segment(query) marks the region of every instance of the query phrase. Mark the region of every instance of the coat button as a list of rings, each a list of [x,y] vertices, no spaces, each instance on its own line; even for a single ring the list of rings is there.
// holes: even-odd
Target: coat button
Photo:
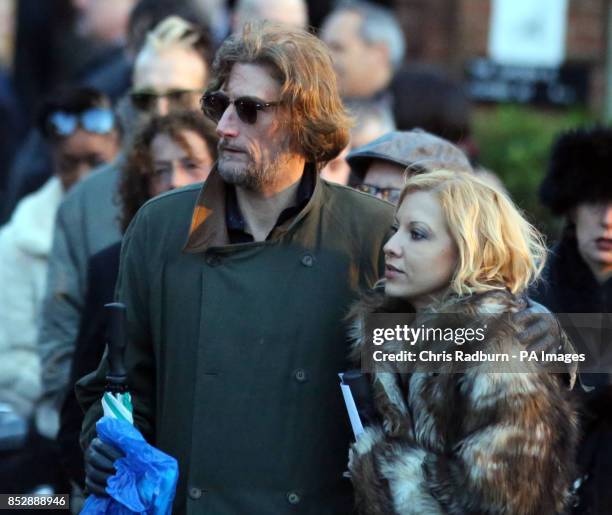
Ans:
[[[305,370],[300,368],[300,369],[295,370],[294,375],[294,376],[297,381],[302,383],[307,381],[307,374]]]
[[[206,257],[206,262],[208,265],[213,267],[219,265],[221,262],[221,258],[215,254],[211,254]]]
[[[195,487],[191,487],[189,490],[189,497],[194,500],[201,498],[202,494],[202,490],[199,488]]]
[[[290,504],[295,505],[299,504],[301,500],[301,499],[300,495],[296,492],[292,491],[287,493],[287,500]]]
[[[315,259],[311,254],[305,254],[302,258],[302,260],[301,261],[304,266],[308,267],[312,267],[314,263]]]

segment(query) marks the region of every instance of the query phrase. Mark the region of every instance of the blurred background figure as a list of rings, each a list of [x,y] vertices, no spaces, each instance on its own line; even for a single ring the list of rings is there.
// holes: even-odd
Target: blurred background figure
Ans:
[[[378,101],[373,99],[353,99],[345,102],[350,113],[353,118],[355,123],[351,130],[351,148],[353,149],[367,144],[389,132],[396,130],[396,125],[394,118],[393,111],[387,103]]]
[[[87,21],[103,3],[98,0],[92,0],[84,5],[79,15],[81,31],[95,31],[86,38],[72,43],[72,46],[79,49],[80,54],[97,55],[101,52],[103,59],[89,59],[89,64],[80,64],[88,71],[74,72],[70,75],[59,75],[53,79],[54,83],[71,84],[86,84],[110,95],[113,100],[120,98],[128,91],[133,73],[133,64],[145,41],[146,34],[170,15],[178,14],[188,21],[199,25],[201,17],[191,3],[178,3],[167,0],[140,0],[130,12],[126,28],[118,15],[105,22],[95,21]],[[7,220],[19,199],[28,193],[37,190],[51,174],[51,168],[49,151],[40,133],[34,127],[28,134],[25,140],[17,152],[11,167],[6,170],[4,203],[0,208],[0,222]],[[112,39],[115,43],[109,46],[96,43],[96,34],[105,32],[107,40],[112,34],[125,33],[125,37]],[[207,34],[204,46],[209,47],[210,42]],[[68,29],[64,42],[70,41]],[[100,51],[100,45],[107,50]],[[38,103],[35,97],[31,102]],[[208,33],[203,29],[203,35]]]
[[[555,313],[598,313],[608,317],[612,309],[612,129],[607,126],[563,132],[557,139],[552,149],[548,171],[540,189],[540,199],[555,215],[563,217],[565,222],[560,240],[552,250],[539,287],[532,297]],[[582,412],[581,423],[583,436],[578,455],[581,486],[578,490],[579,501],[573,513],[612,513],[612,492],[609,487],[612,480],[612,373],[591,374],[582,373],[582,383],[595,388],[588,392],[581,390]],[[610,334],[610,323],[604,318],[604,324]],[[582,340],[578,333],[573,341],[577,343]],[[567,332],[572,337],[571,327]]]
[[[350,176],[350,166],[346,160],[349,150],[365,145],[387,133],[396,129],[392,111],[386,102],[373,99],[363,99],[354,99],[344,102],[354,120],[354,124],[350,131],[350,143],[341,154],[325,166],[321,172],[321,176],[328,181],[344,185],[354,185],[360,182],[357,178]]]
[[[364,2],[352,2],[338,7],[330,13],[323,23],[320,35],[331,51],[341,96],[345,99],[354,98],[383,98],[388,96],[388,89],[395,71],[404,60],[405,41],[403,32],[393,12],[381,6]]]
[[[566,132],[559,136],[552,148],[548,173],[540,188],[540,199],[555,215],[564,217],[565,223],[559,243],[554,249],[548,264],[546,277],[549,281],[541,284],[543,301],[553,312],[572,313],[600,313],[612,311],[612,249],[612,128],[597,127],[588,129],[579,129]]]
[[[55,437],[58,427],[58,416],[68,382],[71,359],[81,318],[87,281],[87,262],[92,255],[122,238],[118,222],[119,208],[115,201],[120,167],[124,164],[122,155],[116,162],[97,170],[70,192],[59,206],[49,264],[48,280],[40,321],[39,348],[41,352],[43,395],[39,410],[47,412],[47,429],[49,437]],[[118,110],[125,127],[123,150],[129,149],[135,132],[153,116],[181,110],[199,111],[199,99],[208,77],[209,41],[207,33],[177,17],[170,17],[163,21],[149,33],[144,44],[135,61],[132,88],[127,99],[119,103]]]
[[[211,34],[214,48],[218,48],[222,42],[231,32],[231,15],[229,2],[225,0],[184,0],[187,6],[195,11],[201,20],[200,24],[207,26]],[[176,0],[163,0],[171,3],[176,7],[178,7]],[[184,17],[181,13],[177,11],[177,15]],[[155,2],[160,0],[151,0]],[[192,21],[188,18],[184,18],[190,21]]]
[[[121,171],[119,189],[121,220],[121,229],[123,233],[139,208],[149,199],[165,191],[203,181],[207,178],[217,155],[217,137],[214,125],[198,113],[187,111],[178,111],[162,117],[154,117],[136,137]],[[61,451],[61,461],[70,479],[82,490],[84,483],[83,457],[79,444],[79,436],[83,419],[83,414],[76,400],[73,387],[77,380],[96,369],[104,352],[107,321],[103,307],[107,303],[112,302],[118,270],[121,243],[117,242],[95,254],[89,259],[85,300],[65,401],[62,406],[58,441]]]
[[[0,403],[6,403],[23,418],[31,422],[35,405],[41,393],[39,356],[37,347],[38,325],[42,300],[45,289],[48,258],[51,248],[55,215],[64,194],[93,168],[114,159],[118,152],[120,136],[109,98],[92,89],[66,90],[51,96],[42,108],[39,117],[40,129],[51,146],[53,158],[54,174],[41,189],[22,199],[9,223],[0,229],[0,324]],[[24,448],[0,458],[0,484],[10,492],[24,493],[41,484],[57,485],[62,480],[48,463],[57,460],[52,442],[41,435],[40,426],[45,424],[45,420],[37,420],[36,426],[31,427],[29,440]],[[37,450],[37,455],[32,454],[30,447]]]
[[[237,0],[232,17],[232,22],[233,32],[241,31],[245,23],[266,20],[303,28],[308,27],[308,12],[305,0]]]
[[[444,70],[436,67],[410,64],[402,67],[395,76],[391,85],[393,100],[393,112],[398,130],[404,131],[420,128],[447,140],[460,147],[468,156],[473,163],[477,157],[477,149],[472,139],[471,126],[471,116],[472,106],[465,89],[462,84],[455,80]]]
[[[93,85],[105,92],[114,100],[118,99],[127,89],[130,83],[131,65],[124,51],[127,43],[127,33],[130,14],[138,0],[72,0],[72,4],[76,12],[75,25],[77,35],[91,42],[91,53],[75,81]]]
[[[17,97],[17,108],[22,115],[26,125],[33,121],[40,100],[50,91],[56,90],[65,79],[76,74],[82,60],[81,56],[86,45],[76,45],[77,38],[74,28],[75,11],[71,0],[50,0],[43,2],[36,0],[19,0],[14,2],[15,10],[14,30],[15,34],[15,43],[12,67],[13,84]],[[71,52],[66,51],[69,47]]]
[[[59,87],[80,86],[92,87],[109,96],[114,103],[130,86],[131,63],[125,53],[128,19],[136,0],[72,0],[59,7],[57,0],[53,0],[45,9],[50,8],[49,19],[41,20],[35,11],[40,8],[41,3],[30,6],[27,2],[18,8],[29,24],[33,22],[43,26],[53,21],[59,12],[65,13],[70,21],[64,21],[55,29],[45,27],[42,32],[56,31],[49,34],[49,45],[57,47],[55,52],[63,57],[71,64],[58,63],[56,56],[49,56],[45,67],[55,62],[55,68],[46,72],[47,89],[41,89],[39,85],[30,83],[36,81],[38,68],[23,70],[21,66],[32,64],[32,59],[39,59],[30,55],[17,56],[15,80],[23,102],[29,104],[26,110],[38,105],[47,92]],[[37,189],[48,179],[52,172],[50,150],[40,132],[35,127],[27,133],[22,144],[16,152],[12,166],[7,173],[5,203],[0,209],[0,222],[6,221],[20,198]],[[37,48],[39,34],[27,23],[22,28],[22,38],[28,37],[26,48]],[[43,50],[42,55],[46,55],[47,50]]]
[[[469,172],[473,171],[467,157],[458,147],[443,139],[419,129],[409,131],[393,131],[362,147],[356,148],[347,156],[347,160],[358,183],[355,188],[396,204],[407,177],[416,174],[439,169]]]

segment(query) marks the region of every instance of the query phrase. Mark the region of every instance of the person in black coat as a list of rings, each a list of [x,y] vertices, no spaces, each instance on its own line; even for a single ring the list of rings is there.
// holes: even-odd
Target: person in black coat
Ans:
[[[166,116],[153,118],[136,138],[126,161],[119,187],[119,195],[121,203],[121,225],[124,232],[139,208],[149,199],[162,192],[206,178],[216,157],[217,136],[213,125],[199,114],[192,112],[175,112]],[[107,314],[102,306],[113,301],[115,285],[119,268],[121,242],[106,248],[91,257],[88,264],[88,280],[84,308],[72,362],[69,387],[60,414],[60,428],[57,439],[61,449],[62,463],[70,478],[83,489],[85,482],[85,476],[82,452],[79,445],[79,436],[84,416],[74,394],[74,385],[82,377],[97,369],[104,353],[106,341]]]
[[[541,201],[556,214],[565,217],[565,224],[560,240],[552,251],[541,282],[532,297],[556,313],[601,313],[604,323],[612,307],[612,128],[597,127],[566,132],[559,137],[553,146],[548,173],[540,188]],[[580,393],[583,437],[578,455],[580,474],[577,483],[577,499],[573,513],[588,514],[612,513],[612,391],[612,373],[581,374],[582,383],[593,389]]]

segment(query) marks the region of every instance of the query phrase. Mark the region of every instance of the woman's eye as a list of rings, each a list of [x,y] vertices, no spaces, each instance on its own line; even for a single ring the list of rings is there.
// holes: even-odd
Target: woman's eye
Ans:
[[[399,224],[395,223],[393,224],[392,224],[390,228],[393,233],[396,233],[399,229]]]
[[[412,230],[411,233],[411,238],[416,241],[421,240],[426,238],[426,235],[419,231]]]
[[[182,163],[185,170],[190,171],[195,171],[199,170],[200,166],[200,163],[196,161],[187,159]]]

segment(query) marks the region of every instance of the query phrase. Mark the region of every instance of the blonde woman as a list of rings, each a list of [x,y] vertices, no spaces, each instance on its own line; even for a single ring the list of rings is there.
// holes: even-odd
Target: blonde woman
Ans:
[[[563,513],[568,504],[577,434],[576,415],[569,400],[569,390],[556,376],[542,372],[537,363],[515,362],[511,372],[497,364],[479,363],[461,373],[415,373],[408,375],[377,373],[372,374],[375,405],[383,420],[380,426],[369,427],[351,448],[349,465],[360,514],[478,514],[539,515]],[[467,327],[488,316],[483,352],[518,354],[524,343],[506,315],[525,309],[524,292],[542,270],[546,250],[539,235],[504,194],[472,175],[438,171],[409,178],[401,195],[393,235],[384,248],[386,263],[384,296],[362,303],[355,313],[359,323],[370,312],[396,311],[399,304],[407,311],[416,311],[416,323],[444,326],[442,313],[451,313]],[[365,338],[363,334],[357,337],[355,350],[358,355]]]

